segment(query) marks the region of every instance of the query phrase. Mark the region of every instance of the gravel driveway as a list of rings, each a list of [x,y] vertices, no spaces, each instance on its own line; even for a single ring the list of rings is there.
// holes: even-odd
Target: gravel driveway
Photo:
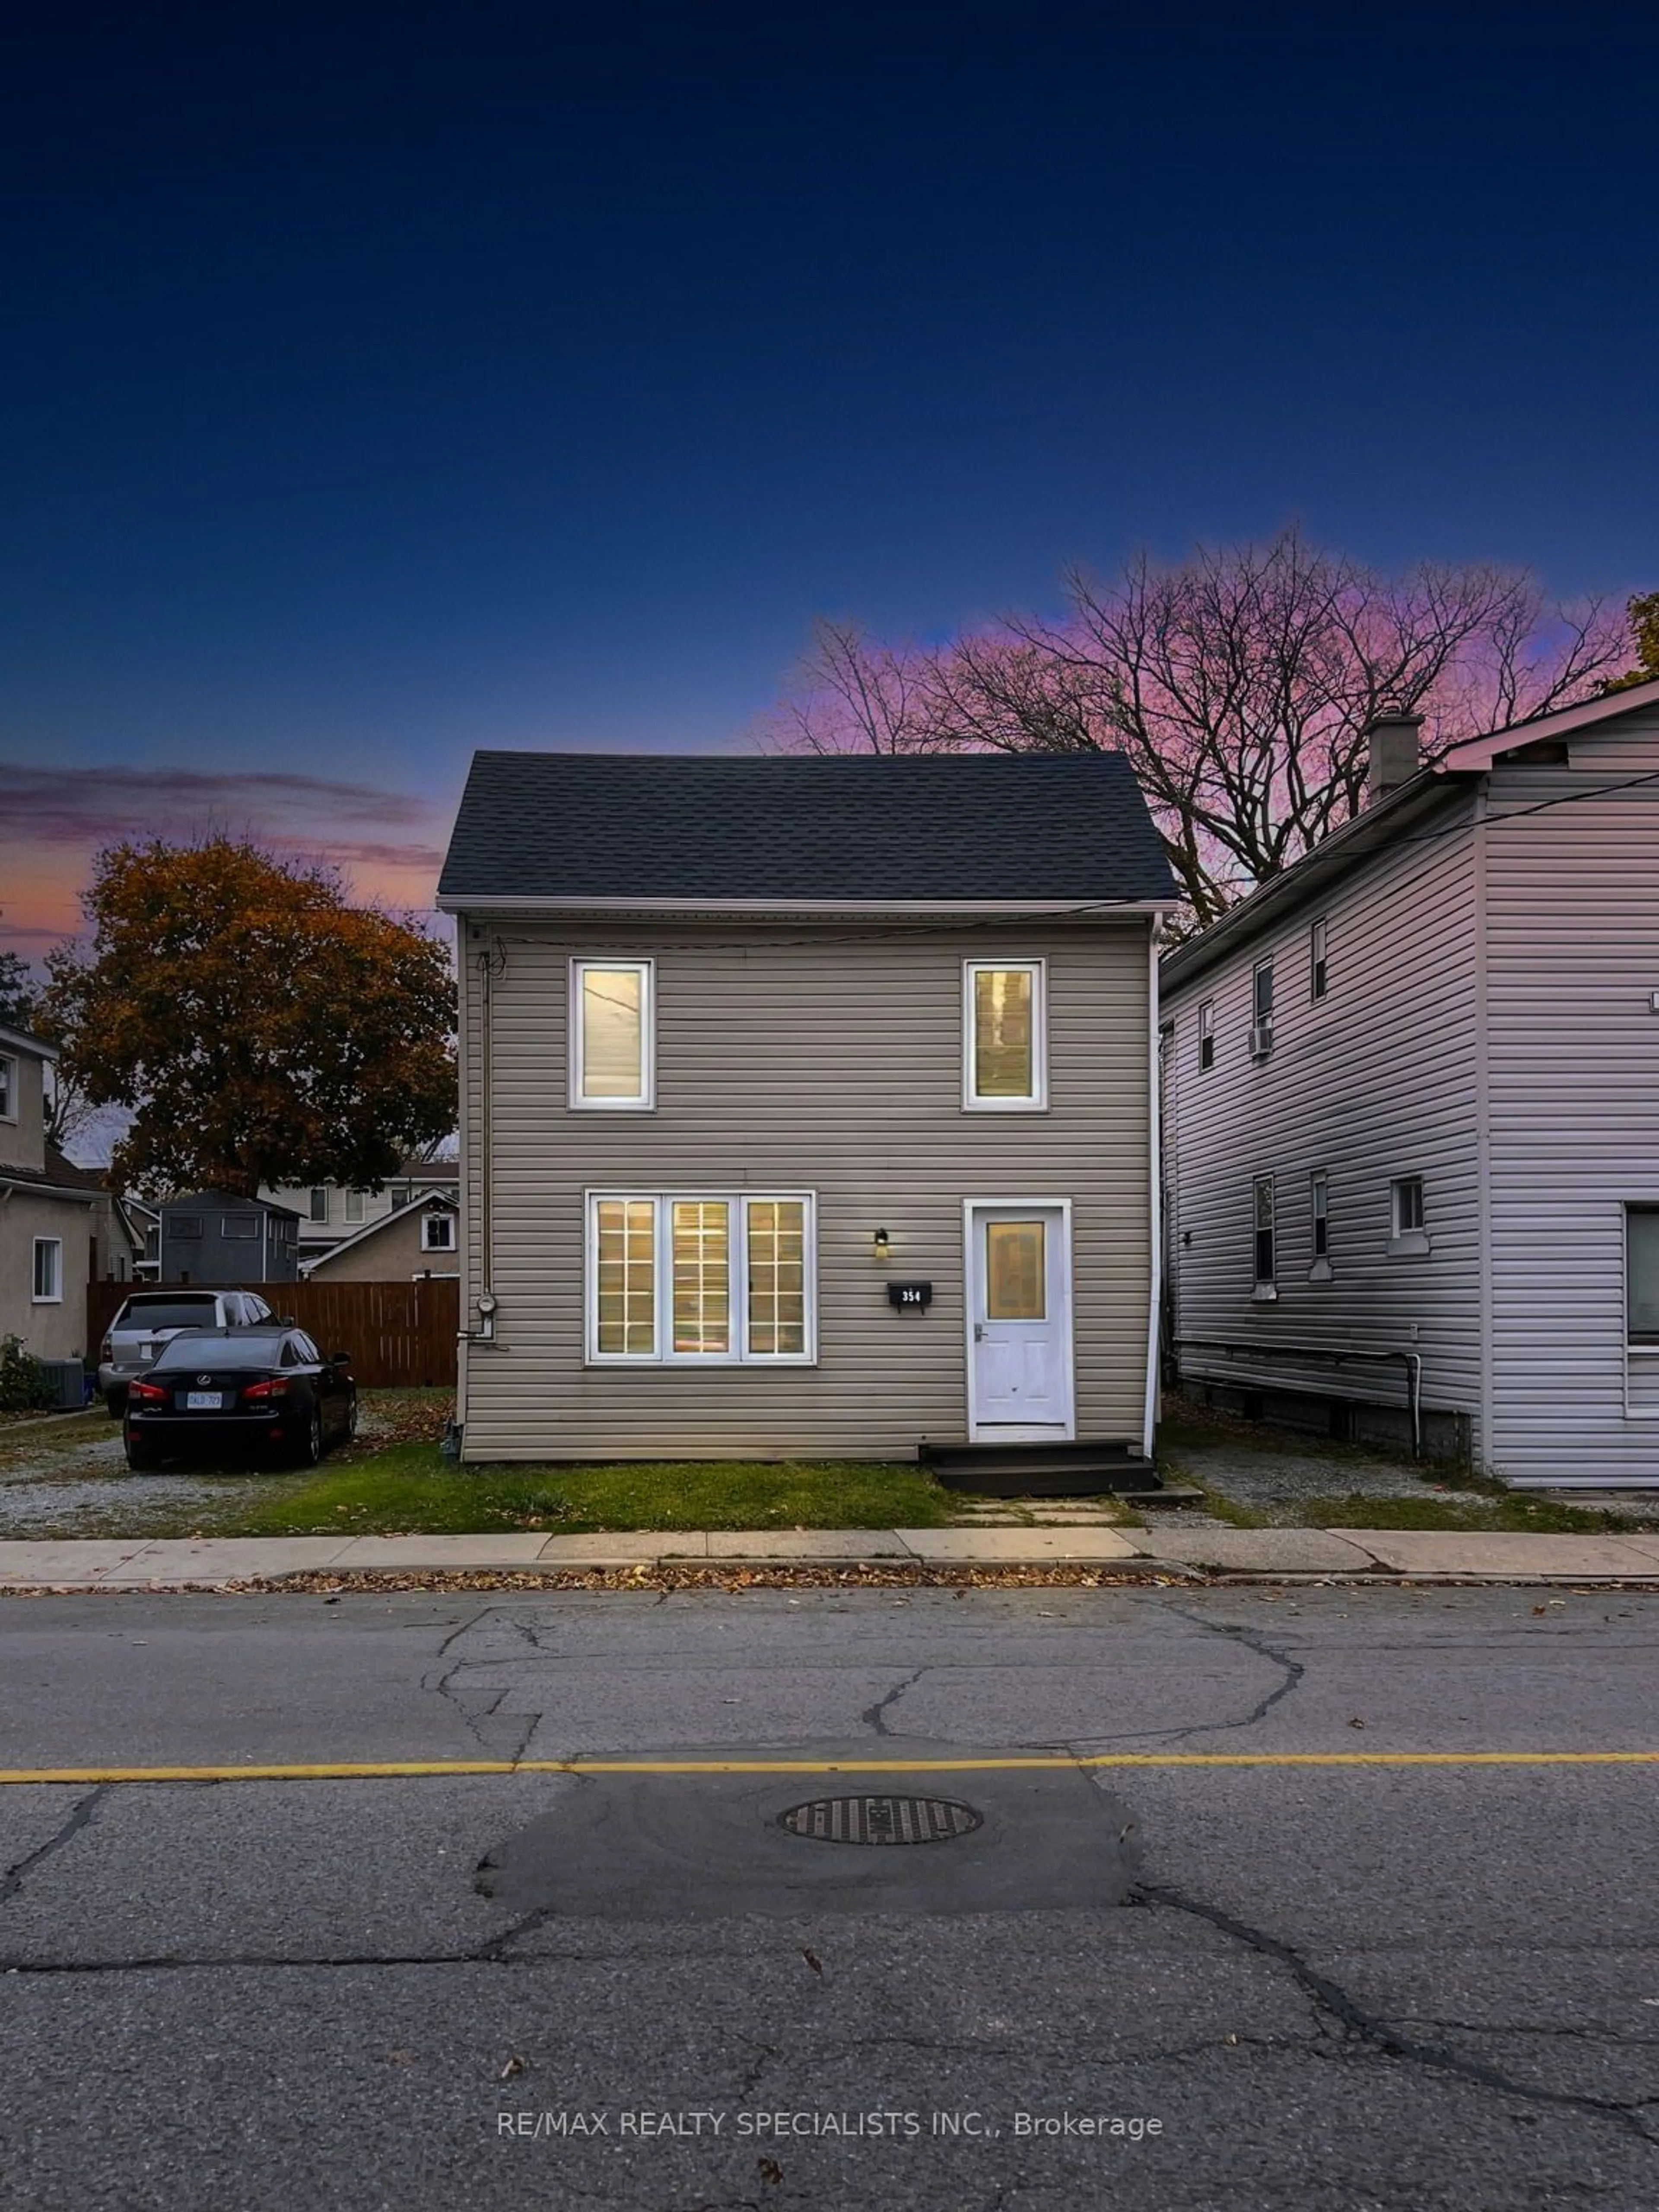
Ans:
[[[210,1534],[258,1503],[308,1480],[307,1472],[181,1469],[151,1474],[131,1474],[125,1465],[119,1425],[100,1410],[63,1419],[0,1425],[0,1536],[23,1539]],[[360,1433],[368,1438],[374,1433],[374,1415],[365,1400]]]

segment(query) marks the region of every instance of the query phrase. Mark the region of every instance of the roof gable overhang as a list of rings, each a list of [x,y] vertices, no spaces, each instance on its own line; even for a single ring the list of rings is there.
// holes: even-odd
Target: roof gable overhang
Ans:
[[[1508,757],[1522,754],[1534,745],[1556,741],[1582,731],[1596,728],[1626,714],[1659,708],[1659,678],[1656,679],[1559,710],[1455,745],[1442,756],[1437,766],[1447,772],[1480,772]]]

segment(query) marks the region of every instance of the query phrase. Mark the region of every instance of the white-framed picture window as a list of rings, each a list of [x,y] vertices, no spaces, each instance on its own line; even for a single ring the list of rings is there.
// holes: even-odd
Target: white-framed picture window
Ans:
[[[623,961],[579,958],[571,962],[569,1024],[570,1103],[574,1109],[647,1111],[654,1106],[654,963],[649,960]]]
[[[811,1194],[592,1194],[587,1200],[586,1295],[587,1358],[593,1363],[718,1364],[807,1364],[815,1358],[815,1201]]]
[[[12,1055],[0,1054],[0,1120],[15,1121],[18,1118],[18,1106],[17,1062]]]
[[[1659,1347],[1659,1204],[1630,1204],[1626,1210],[1626,1249],[1627,1334],[1630,1345]]]
[[[56,1304],[63,1301],[63,1246],[61,1239],[52,1237],[35,1237],[33,1243],[32,1299],[34,1304]]]
[[[1048,1104],[1046,975],[1044,961],[968,960],[963,969],[963,1104],[969,1110],[1042,1110]]]
[[[452,1252],[456,1249],[456,1219],[453,1212],[434,1212],[424,1216],[422,1222],[422,1248],[423,1251]]]

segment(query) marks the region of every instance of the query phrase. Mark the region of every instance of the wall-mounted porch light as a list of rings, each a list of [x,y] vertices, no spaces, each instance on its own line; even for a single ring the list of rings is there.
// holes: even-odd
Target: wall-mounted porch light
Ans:
[[[888,1230],[884,1227],[878,1227],[873,1231],[872,1246],[874,1257],[878,1261],[886,1261],[890,1255],[891,1243]]]

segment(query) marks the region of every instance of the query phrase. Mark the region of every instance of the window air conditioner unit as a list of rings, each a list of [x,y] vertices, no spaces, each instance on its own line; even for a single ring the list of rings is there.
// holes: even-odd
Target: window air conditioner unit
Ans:
[[[1272,1023],[1255,1024],[1249,1030],[1249,1054],[1253,1060],[1262,1060],[1268,1056],[1273,1049],[1273,1030]]]

